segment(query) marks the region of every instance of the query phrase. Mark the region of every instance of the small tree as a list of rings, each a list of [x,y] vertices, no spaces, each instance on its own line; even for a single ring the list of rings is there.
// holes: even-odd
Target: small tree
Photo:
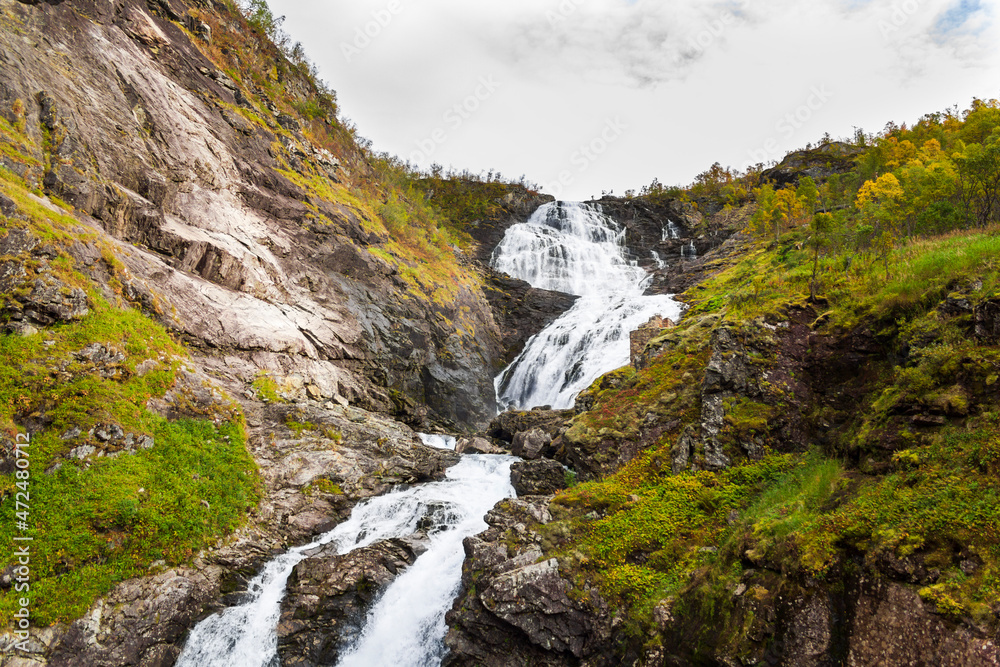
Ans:
[[[954,154],[954,162],[958,172],[963,201],[966,207],[967,216],[970,220],[974,211],[977,225],[983,227],[989,224],[1000,204],[1000,133],[995,133],[989,140],[981,144],[970,144]]]
[[[802,201],[806,214],[811,215],[817,210],[820,195],[819,190],[814,180],[807,176],[800,179],[799,184],[796,190],[796,196]]]
[[[796,192],[789,188],[785,188],[776,192],[774,200],[775,216],[775,241],[779,240],[783,225],[790,227],[797,220],[802,218],[806,210],[805,202],[797,196]]]
[[[818,273],[819,258],[821,249],[830,243],[830,238],[834,228],[834,216],[829,213],[817,213],[812,218],[810,224],[810,235],[808,244],[813,253],[813,267],[810,282],[810,301],[815,302],[818,289],[818,283],[817,279]]]
[[[899,234],[901,219],[900,203],[905,192],[896,176],[890,173],[873,180],[866,181],[859,192],[856,203],[862,219],[868,222],[872,228],[872,242],[877,256],[883,258],[887,279],[889,276],[889,257]]]
[[[765,184],[753,190],[756,200],[757,208],[751,220],[751,224],[754,234],[763,237],[767,235],[771,230],[773,222],[775,210],[775,192],[773,188],[770,184]]]

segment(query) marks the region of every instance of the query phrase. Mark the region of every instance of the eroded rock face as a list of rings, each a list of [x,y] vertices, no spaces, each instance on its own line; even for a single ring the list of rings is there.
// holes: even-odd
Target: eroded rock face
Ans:
[[[571,307],[579,297],[563,293],[533,288],[527,282],[488,270],[485,294],[496,315],[501,331],[503,348],[507,351],[504,358],[504,366],[512,362],[523,349],[528,339],[546,327]]]
[[[532,527],[552,520],[548,510],[549,497],[535,496],[504,501],[487,515],[488,531],[464,541],[467,559],[463,568],[462,591],[446,619],[450,629],[445,641],[450,650],[442,665],[449,667],[468,666],[504,667],[514,665],[564,666],[583,664],[612,664],[604,661],[611,635],[611,613],[597,591],[574,591],[571,583],[562,577],[555,559],[541,560],[542,552],[537,543],[540,539]]]
[[[766,446],[782,449],[794,449],[804,442],[808,428],[800,409],[812,396],[811,386],[804,379],[810,361],[805,351],[815,337],[799,317],[773,324],[761,318],[737,327],[725,323],[712,329],[710,346],[712,353],[701,382],[701,413],[699,423],[686,426],[672,449],[672,466],[675,473],[687,470],[722,470],[738,458],[760,459]]]
[[[566,472],[562,465],[556,461],[549,459],[538,459],[540,460],[516,462],[511,466],[511,482],[519,496],[551,495],[566,487]]]
[[[345,555],[338,555],[330,544],[296,565],[289,578],[286,597],[282,600],[278,634],[278,650],[282,665],[286,667],[323,667],[336,665],[342,645],[359,634],[368,609],[382,591],[427,548],[420,538],[384,540]]]
[[[394,266],[365,249],[387,240],[367,230],[355,209],[320,198],[282,173],[286,168],[317,171],[334,183],[345,181],[346,172],[368,169],[358,155],[335,156],[311,143],[297,120],[278,109],[263,91],[229,79],[202,52],[210,27],[193,14],[213,11],[200,2],[84,2],[9,4],[4,8],[23,29],[0,32],[0,108],[11,123],[23,122],[35,164],[0,156],[3,164],[46,192],[71,204],[80,220],[93,225],[124,265],[123,295],[157,316],[176,333],[215,355],[240,358],[243,371],[265,371],[302,378],[330,400],[340,396],[363,408],[394,411],[416,426],[432,420],[461,430],[485,423],[496,412],[491,377],[507,355],[490,305],[479,288],[459,286],[450,302],[416,295]],[[18,262],[0,265],[3,290],[19,294],[5,313],[15,328],[75,319],[87,314],[86,294],[47,275],[26,275]],[[250,97],[262,100],[270,115],[258,125],[233,109],[253,108]],[[79,266],[100,263],[101,252],[84,257],[70,249]],[[458,336],[450,323],[460,320],[476,336]],[[221,27],[234,27],[219,4]],[[291,89],[307,85],[293,78],[283,83]],[[511,216],[532,205],[527,201],[511,208]],[[17,209],[8,199],[2,210]],[[22,116],[11,115],[16,102]]]
[[[989,299],[976,304],[974,311],[975,325],[974,331],[976,336],[985,343],[990,344],[995,344],[1000,341],[1000,300],[994,299]]]
[[[995,638],[984,635],[979,629],[964,623],[950,622],[940,616],[928,612],[914,589],[894,583],[872,585],[857,602],[846,664],[852,667],[867,665],[909,665],[916,664],[939,665],[943,667],[986,667],[1000,664],[1000,647]]]
[[[967,619],[949,619],[931,612],[916,593],[918,588],[880,577],[845,576],[836,586],[824,586],[811,581],[801,582],[772,571],[748,570],[732,594],[728,627],[706,627],[701,614],[709,611],[695,604],[680,615],[673,610],[673,598],[656,608],[654,617],[665,641],[641,662],[648,667],[689,664],[778,664],[792,667],[884,665],[890,667],[909,665],[983,666],[1000,664],[1000,647],[993,636]]]

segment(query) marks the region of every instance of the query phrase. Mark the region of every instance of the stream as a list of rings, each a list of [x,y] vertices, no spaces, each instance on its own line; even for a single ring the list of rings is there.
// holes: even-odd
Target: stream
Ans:
[[[447,479],[393,492],[358,503],[347,520],[308,545],[297,547],[269,562],[249,584],[247,601],[201,621],[192,632],[176,665],[180,667],[279,667],[276,630],[286,583],[293,568],[318,546],[335,543],[340,554],[383,540],[415,534],[421,519],[430,516],[436,524],[430,531],[430,547],[388,587],[369,613],[362,634],[343,652],[339,665],[346,667],[422,667],[439,664],[444,652],[445,615],[459,589],[464,552],[461,540],[488,528],[483,517],[499,501],[515,494],[510,482],[510,464],[516,459],[507,456],[469,455],[447,471]]]

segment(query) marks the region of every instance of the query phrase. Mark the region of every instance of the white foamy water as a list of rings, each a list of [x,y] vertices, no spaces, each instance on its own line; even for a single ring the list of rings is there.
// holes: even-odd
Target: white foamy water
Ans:
[[[457,439],[453,436],[437,434],[422,434],[418,434],[421,440],[425,445],[441,449],[455,450],[457,444]]]
[[[527,222],[512,226],[494,252],[492,262],[494,268],[526,281],[536,288],[562,291],[581,296],[571,309],[530,340],[523,351],[495,380],[499,405],[505,408],[524,409],[548,404],[557,409],[572,407],[575,397],[600,376],[630,362],[629,334],[657,314],[677,320],[682,307],[671,296],[642,296],[652,276],[626,258],[625,229],[603,214],[598,206],[566,202],[557,202],[541,206]]]
[[[516,458],[504,456],[469,455],[447,472],[447,479],[368,499],[355,507],[349,519],[310,544],[293,549],[270,562],[250,584],[247,602],[203,620],[192,632],[177,663],[177,667],[279,667],[276,630],[287,580],[294,566],[307,557],[306,553],[317,546],[334,543],[339,553],[346,553],[384,539],[407,536],[416,532],[419,520],[431,517],[429,550],[388,587],[371,611],[359,638],[345,650],[340,665],[374,667],[423,667],[439,664],[444,652],[445,616],[459,587],[464,554],[462,540],[487,528],[483,516],[501,499],[515,495],[510,482],[510,465]]]

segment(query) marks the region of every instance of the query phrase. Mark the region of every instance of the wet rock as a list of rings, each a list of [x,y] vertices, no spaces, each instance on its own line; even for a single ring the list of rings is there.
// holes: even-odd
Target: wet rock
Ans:
[[[549,459],[540,459],[535,461],[514,462],[511,467],[511,482],[519,496],[534,495],[550,495],[566,488],[566,471],[560,463]]]
[[[608,664],[596,658],[610,649],[611,621],[607,606],[596,591],[576,592],[571,596],[572,584],[561,576],[558,564],[553,559],[537,562],[542,554],[535,542],[537,535],[531,527],[550,520],[547,497],[505,500],[487,515],[488,531],[464,541],[467,560],[463,568],[462,591],[446,618],[449,629],[445,642],[450,651],[442,664],[447,667],[467,666],[505,667],[509,665],[567,666],[582,664]]]
[[[645,324],[635,331],[630,332],[630,363],[637,367],[643,357],[643,353],[645,346],[665,329],[675,327],[674,323],[669,318],[665,319],[660,316],[654,316]]]
[[[458,454],[508,454],[509,452],[493,443],[491,440],[481,437],[467,437],[458,439],[455,450]]]
[[[282,665],[286,667],[309,667],[336,664],[341,646],[359,633],[367,612],[382,590],[409,566],[427,549],[426,544],[418,539],[390,539],[339,556],[331,544],[296,565],[289,577],[286,596],[282,601],[278,632],[278,650]]]
[[[515,433],[511,447],[511,453],[516,456],[526,459],[531,460],[540,458],[552,442],[552,437],[540,428],[533,428],[532,430]]]
[[[505,411],[492,420],[486,430],[488,436],[497,440],[508,443],[513,443],[516,434],[537,429],[554,439],[567,424],[574,414],[573,410],[531,410],[527,411]]]
[[[501,331],[505,365],[511,362],[523,349],[528,339],[542,330],[570,308],[579,297],[563,293],[533,288],[529,283],[489,270],[486,275],[485,295],[491,306]]]
[[[964,667],[982,667],[1000,664],[1000,648],[994,639],[964,625],[956,625],[928,611],[914,590],[895,583],[876,584],[866,589],[858,601],[852,625],[847,660],[849,665],[902,665],[919,664]]]
[[[496,202],[498,209],[495,214],[470,222],[468,232],[478,244],[474,251],[474,258],[484,266],[489,265],[492,252],[501,241],[510,226],[526,221],[539,206],[554,201],[552,196],[539,194],[522,188],[512,188],[503,198]]]
[[[985,343],[991,344],[995,344],[1000,341],[1000,299],[992,299],[977,303],[974,310],[975,328],[975,336]]]

